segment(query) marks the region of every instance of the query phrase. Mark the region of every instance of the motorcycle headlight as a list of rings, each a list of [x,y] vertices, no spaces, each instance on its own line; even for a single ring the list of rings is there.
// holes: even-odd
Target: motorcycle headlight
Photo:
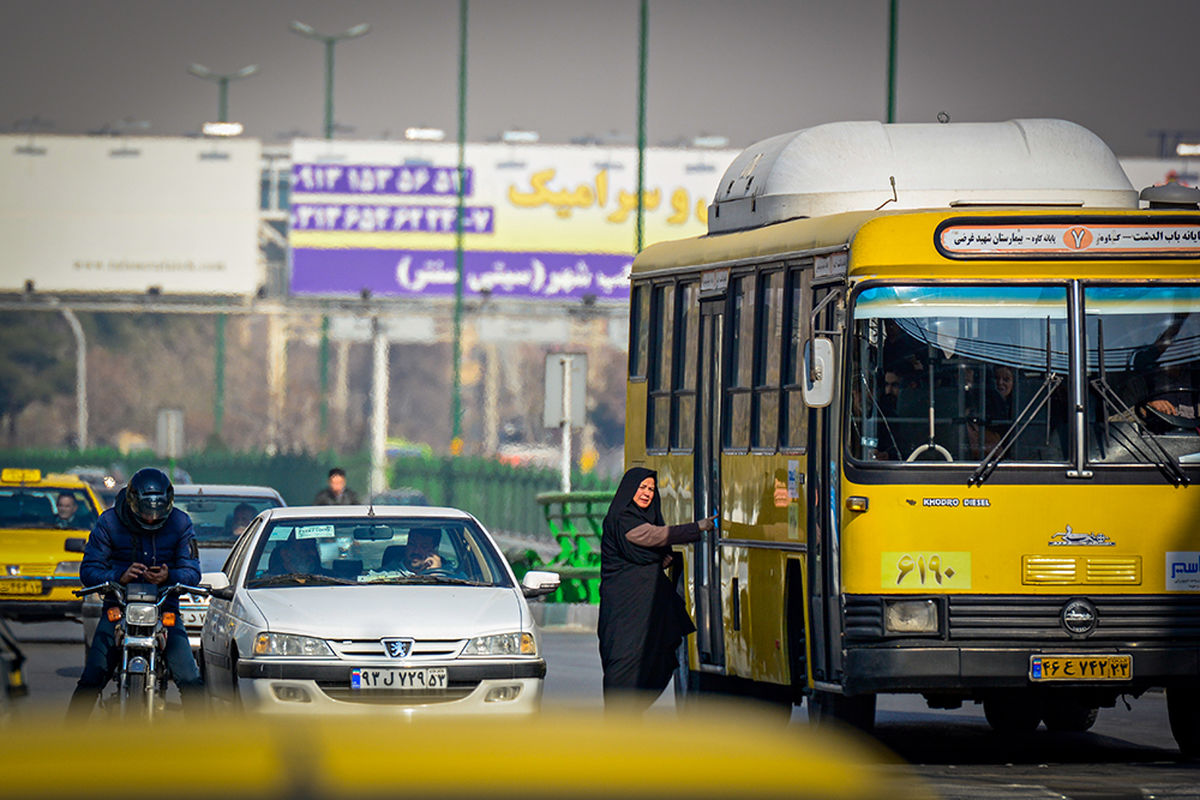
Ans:
[[[286,634],[263,632],[256,637],[253,649],[255,656],[319,657],[328,657],[333,655],[331,648],[324,640],[312,637]]]
[[[127,606],[125,612],[126,621],[128,625],[144,626],[153,625],[157,619],[157,609],[155,605],[144,603],[132,603]]]
[[[527,632],[518,632],[478,637],[471,639],[462,652],[462,656],[495,656],[518,655],[537,655],[536,643],[532,634]]]
[[[57,576],[78,576],[80,568],[80,561],[63,561],[57,563],[53,574]]]

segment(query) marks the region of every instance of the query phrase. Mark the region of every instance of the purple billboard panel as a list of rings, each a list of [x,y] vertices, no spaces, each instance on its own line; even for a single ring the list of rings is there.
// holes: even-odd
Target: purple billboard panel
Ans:
[[[628,301],[632,256],[616,254],[518,253],[465,251],[463,257],[465,294],[530,299],[580,300],[590,295],[601,301]],[[297,249],[292,250],[291,292],[295,294],[359,294],[364,288],[376,295],[409,296],[453,296],[456,282],[455,251],[344,249]]]
[[[455,233],[456,206],[408,205],[403,206],[298,202],[292,204],[290,226],[293,231],[411,232],[427,233]],[[463,229],[465,234],[494,233],[494,209],[489,206],[464,206]]]
[[[398,196],[439,196],[457,196],[458,166],[409,165],[394,166],[313,164],[297,163],[292,166],[292,192],[298,194],[312,193],[329,194],[357,194]],[[464,196],[473,195],[473,170],[466,167]]]

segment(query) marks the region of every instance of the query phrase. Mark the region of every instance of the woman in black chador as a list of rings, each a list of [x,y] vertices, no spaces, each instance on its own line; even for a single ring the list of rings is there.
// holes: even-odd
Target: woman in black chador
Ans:
[[[598,633],[606,704],[634,692],[641,692],[639,703],[647,706],[667,687],[676,664],[676,651],[684,636],[696,631],[682,601],[663,570],[671,558],[670,545],[698,541],[701,531],[713,530],[713,519],[676,526],[664,526],[654,470],[633,467],[624,474],[603,523],[601,542],[601,573]]]

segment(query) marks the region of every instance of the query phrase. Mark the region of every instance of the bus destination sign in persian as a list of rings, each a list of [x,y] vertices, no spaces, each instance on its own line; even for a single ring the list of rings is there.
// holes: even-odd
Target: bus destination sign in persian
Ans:
[[[1113,258],[1148,256],[1177,257],[1200,255],[1200,222],[1079,223],[1074,221],[1058,223],[1001,224],[969,224],[951,223],[940,227],[936,237],[937,248],[948,258],[981,257],[1008,258],[1058,257]]]

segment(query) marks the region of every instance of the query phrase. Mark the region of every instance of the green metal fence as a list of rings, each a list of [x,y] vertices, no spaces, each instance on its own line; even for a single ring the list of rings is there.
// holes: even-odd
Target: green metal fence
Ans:
[[[483,458],[443,456],[399,458],[390,465],[389,486],[421,489],[431,504],[458,507],[476,515],[490,530],[546,539],[551,536],[543,510],[538,506],[538,494],[557,489],[561,478],[556,470],[514,466]],[[318,491],[325,486],[328,469],[338,465],[347,471],[348,484],[366,500],[370,460],[367,453],[338,454],[284,453],[273,455],[219,451],[189,453],[175,462],[196,482],[265,485],[274,487],[290,505],[310,504]],[[0,466],[37,468],[47,471],[65,471],[77,466],[121,467],[126,475],[146,465],[166,467],[166,461],[149,452],[126,455],[112,449],[93,448],[82,452],[63,450],[0,450]],[[593,475],[575,474],[572,484],[583,490],[609,489],[613,482]]]
[[[541,508],[546,523],[559,546],[559,553],[548,560],[543,560],[534,551],[528,551],[518,558],[509,557],[519,578],[529,569],[543,569],[557,572],[561,579],[560,589],[546,598],[548,602],[562,602],[599,603],[600,553],[600,541],[603,520],[614,494],[613,489],[603,491],[551,492],[539,494],[536,499]]]

